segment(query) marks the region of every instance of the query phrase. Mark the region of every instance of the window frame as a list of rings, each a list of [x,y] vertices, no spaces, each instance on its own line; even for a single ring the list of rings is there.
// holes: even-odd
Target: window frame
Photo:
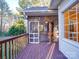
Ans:
[[[66,38],[77,42],[79,42],[79,18],[78,18],[79,17],[79,10],[78,9],[79,9],[79,7],[78,7],[79,3],[77,3],[76,5],[73,6],[69,9],[68,10],[64,11],[64,36]],[[74,28],[74,31],[70,31],[70,26],[69,25],[73,25]],[[70,24],[70,22],[69,21],[72,20],[73,22],[72,24]],[[74,34],[71,37],[70,34]],[[70,12],[72,13],[70,14]],[[67,15],[65,13],[67,13]],[[67,28],[66,26],[68,26]],[[75,10],[74,7],[75,7]],[[68,33],[66,34],[66,33]],[[73,38],[71,39],[71,38]],[[73,8],[73,9],[72,8]],[[72,14],[72,15],[71,15]],[[75,18],[75,19],[74,19]],[[67,23],[66,23],[67,22]],[[75,29],[76,28],[76,29]],[[67,35],[68,34],[68,35]],[[67,36],[67,37],[66,36]]]

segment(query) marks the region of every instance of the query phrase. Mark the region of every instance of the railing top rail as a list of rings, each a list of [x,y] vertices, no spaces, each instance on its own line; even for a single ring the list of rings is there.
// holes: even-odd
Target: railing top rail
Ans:
[[[6,42],[13,40],[15,40],[17,38],[21,37],[25,35],[27,36],[28,34],[25,33],[20,35],[9,37],[10,38],[0,39],[0,44]]]

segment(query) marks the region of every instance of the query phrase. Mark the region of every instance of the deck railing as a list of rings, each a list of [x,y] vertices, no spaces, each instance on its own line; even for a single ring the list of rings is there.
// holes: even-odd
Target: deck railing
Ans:
[[[0,59],[16,59],[16,58],[18,55],[22,50],[28,43],[28,35],[27,34],[23,34],[21,35],[12,37],[4,40],[4,39],[0,41]]]

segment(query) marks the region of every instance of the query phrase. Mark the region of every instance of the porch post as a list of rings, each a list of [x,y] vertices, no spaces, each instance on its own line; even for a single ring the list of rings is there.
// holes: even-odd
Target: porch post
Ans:
[[[50,21],[49,23],[49,33],[48,34],[49,42],[51,42],[52,36],[52,25]]]

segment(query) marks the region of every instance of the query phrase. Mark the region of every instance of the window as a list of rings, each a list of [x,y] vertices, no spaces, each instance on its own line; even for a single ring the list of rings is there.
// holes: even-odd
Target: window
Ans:
[[[72,40],[77,41],[79,42],[79,3],[77,4],[64,12],[64,34],[65,38]]]

